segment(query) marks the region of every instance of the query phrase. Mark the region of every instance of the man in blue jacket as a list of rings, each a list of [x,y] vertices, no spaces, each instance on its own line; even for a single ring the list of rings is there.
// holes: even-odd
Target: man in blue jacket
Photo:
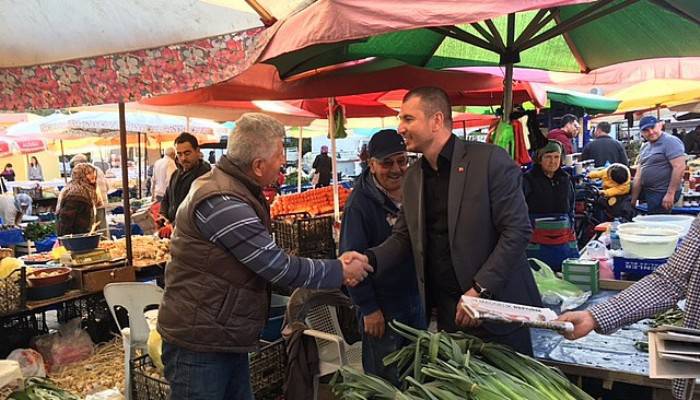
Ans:
[[[409,164],[404,139],[394,130],[386,129],[374,134],[368,145],[369,165],[357,179],[352,192],[345,206],[340,242],[340,252],[352,250],[362,252],[383,242],[391,233],[401,207],[403,177]],[[363,346],[363,371],[385,378],[395,384],[399,383],[395,367],[384,367],[382,358],[404,346],[403,339],[388,328],[387,323],[393,319],[420,329],[425,327],[425,318],[418,290],[412,254],[407,253],[403,262],[371,275],[356,287],[348,289],[353,302],[359,309]]]

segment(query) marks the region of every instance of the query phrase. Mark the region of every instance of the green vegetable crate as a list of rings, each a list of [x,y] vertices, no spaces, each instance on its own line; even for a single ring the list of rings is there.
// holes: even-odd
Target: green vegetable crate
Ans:
[[[593,294],[599,293],[599,265],[597,260],[567,259],[562,262],[562,270],[564,280],[569,281],[585,291],[589,291]]]

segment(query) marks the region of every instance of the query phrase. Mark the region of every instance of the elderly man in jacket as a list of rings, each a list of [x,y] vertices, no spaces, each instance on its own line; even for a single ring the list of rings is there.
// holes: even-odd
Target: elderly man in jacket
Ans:
[[[356,181],[352,192],[345,205],[340,240],[340,250],[364,252],[369,248],[380,244],[391,234],[391,230],[397,219],[403,198],[402,189],[403,178],[409,164],[404,139],[394,130],[388,129],[374,133],[367,148],[369,159],[368,166]],[[406,345],[404,338],[388,329],[386,324],[393,319],[420,329],[425,327],[425,317],[418,292],[412,256],[408,252],[400,263],[371,276],[349,292],[354,304],[358,306],[362,331],[363,371],[382,377],[398,385],[399,379],[395,366],[384,366],[382,358]]]
[[[321,288],[339,288],[344,283],[352,285],[362,280],[371,269],[360,254],[342,255],[341,260],[315,260],[288,255],[276,245],[272,237],[269,207],[261,188],[274,182],[284,159],[283,143],[284,128],[276,119],[260,114],[246,114],[239,120],[228,142],[227,154],[219,159],[216,167],[193,182],[191,189],[178,210],[171,248],[172,259],[165,271],[166,288],[159,311],[158,330],[163,338],[163,357],[166,378],[171,386],[171,399],[252,400],[249,372],[248,353],[257,349],[259,337],[267,319],[270,300],[270,284],[292,287]]]
[[[390,236],[383,244],[368,250],[366,254],[378,273],[401,262],[407,254],[413,254],[419,290],[427,310],[436,308],[438,328],[448,331],[465,330],[486,340],[507,344],[522,353],[532,354],[529,329],[491,323],[480,324],[471,318],[460,305],[461,295],[486,298],[527,305],[541,305],[541,300],[526,258],[525,252],[531,232],[527,208],[521,187],[521,171],[505,151],[497,146],[460,140],[451,133],[452,119],[449,99],[444,91],[438,88],[416,88],[405,95],[399,115],[399,133],[405,138],[408,151],[423,153],[422,159],[408,168],[404,182],[402,210]]]

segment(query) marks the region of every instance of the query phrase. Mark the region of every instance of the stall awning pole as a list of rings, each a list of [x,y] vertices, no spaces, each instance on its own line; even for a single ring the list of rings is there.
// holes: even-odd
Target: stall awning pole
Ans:
[[[142,197],[142,164],[141,160],[142,156],[141,149],[141,132],[137,132],[137,146],[138,168],[138,198],[141,199]]]
[[[303,166],[302,159],[303,127],[299,127],[298,148],[297,176],[297,193],[302,193],[302,170]]]
[[[505,63],[504,89],[503,102],[503,114],[502,119],[504,122],[508,122],[513,108],[513,61]],[[507,18],[507,41],[506,45],[508,50],[512,52],[515,33],[515,14],[509,14]]]
[[[125,106],[123,102],[118,103],[119,109],[120,146],[121,154],[122,183],[123,195],[124,219],[124,228],[126,244],[126,259],[127,265],[131,266],[133,264],[133,260],[131,236],[131,213],[129,197],[129,187],[127,155],[127,138],[125,116]]]
[[[61,154],[61,158],[63,167],[64,175],[64,180],[67,184],[68,180],[68,171],[66,167],[66,159],[64,149],[63,140],[60,140]]]
[[[335,98],[329,96],[328,101],[328,110],[329,132],[331,143],[332,176],[333,180],[333,200],[335,221],[340,223],[339,201],[337,167],[336,147],[335,128],[334,114],[335,102]]]

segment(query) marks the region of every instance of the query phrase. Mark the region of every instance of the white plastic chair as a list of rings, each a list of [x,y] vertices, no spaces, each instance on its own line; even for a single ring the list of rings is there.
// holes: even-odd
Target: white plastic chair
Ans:
[[[146,307],[160,304],[164,290],[154,284],[135,282],[125,282],[123,283],[111,283],[104,287],[104,296],[114,319],[122,335],[125,354],[125,377],[126,399],[132,399],[132,393],[130,371],[130,363],[137,349],[147,352],[147,342],[150,331],[144,313]],[[121,328],[115,312],[115,306],[123,307],[128,312],[129,328]]]
[[[303,333],[316,339],[319,356],[319,373],[314,378],[314,400],[318,400],[319,381],[320,377],[333,373],[344,366],[350,366],[362,372],[362,344],[360,340],[352,345],[348,345],[345,341],[337,319],[337,315],[335,307],[326,305],[321,305],[313,308],[309,311],[306,317],[306,324],[311,329],[306,329]]]

